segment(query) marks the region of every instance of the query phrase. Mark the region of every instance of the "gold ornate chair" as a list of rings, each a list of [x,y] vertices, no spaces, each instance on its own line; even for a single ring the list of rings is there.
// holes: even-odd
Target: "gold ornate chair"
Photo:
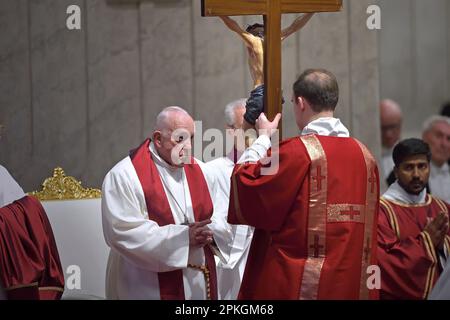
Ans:
[[[28,193],[40,200],[47,214],[52,226],[65,276],[65,291],[62,299],[105,299],[105,279],[109,248],[106,244],[103,235],[101,209],[101,190],[82,187],[81,182],[65,174],[62,168],[55,168],[52,176],[44,181],[42,190]]]

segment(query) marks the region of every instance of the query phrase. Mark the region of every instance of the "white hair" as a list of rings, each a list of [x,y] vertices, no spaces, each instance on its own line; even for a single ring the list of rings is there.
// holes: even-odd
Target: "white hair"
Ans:
[[[247,99],[245,98],[241,98],[243,99],[236,100],[232,102],[230,102],[225,108],[225,112],[224,110],[226,124],[231,127],[235,125],[236,119],[235,110],[239,108],[245,108],[245,106]]]
[[[433,115],[426,119],[423,125],[423,129],[422,130],[423,133],[430,131],[433,127],[435,123],[440,122],[444,122],[450,125],[450,118],[448,117],[443,116],[439,115]]]
[[[156,118],[155,131],[164,129],[167,125],[167,120],[170,114],[173,113],[181,113],[190,117],[189,113],[187,111],[180,107],[176,106],[170,106],[165,108],[160,112]]]

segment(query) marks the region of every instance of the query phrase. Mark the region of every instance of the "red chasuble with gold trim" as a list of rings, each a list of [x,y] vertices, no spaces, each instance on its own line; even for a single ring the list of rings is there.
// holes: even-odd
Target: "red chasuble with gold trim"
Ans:
[[[8,299],[47,300],[60,299],[64,289],[64,275],[52,229],[44,209],[38,200],[30,196],[26,196],[0,209],[0,284],[5,288]]]
[[[376,263],[376,221],[378,208],[379,186],[378,170],[374,159],[365,146],[354,139],[311,135],[288,139],[279,145],[279,171],[274,175],[261,175],[261,163],[237,166],[233,175],[228,222],[235,224],[249,224],[256,228],[239,296],[240,299],[368,299],[377,297],[377,292],[368,289],[366,284],[368,276],[366,272],[368,266]]]
[[[147,207],[149,219],[157,222],[159,226],[164,226],[170,224],[175,224],[174,218],[157,169],[153,161],[149,148],[150,141],[148,138],[142,145],[129,154],[143,189]],[[185,172],[191,197],[195,220],[198,221],[208,219],[212,216],[213,210],[213,206],[206,181],[201,169],[194,159],[191,159],[193,164],[184,165]],[[173,271],[158,273],[161,300],[183,300],[185,299],[182,269]],[[207,297],[213,300],[217,300],[217,281],[214,256],[211,249],[205,246],[204,251],[208,275],[206,280]]]
[[[435,249],[427,232],[423,231],[429,220],[436,217],[440,211],[448,214],[450,206],[441,200],[427,195],[426,203],[421,205],[410,205],[389,200],[382,198],[380,202],[380,210],[378,220],[378,257],[381,270],[381,282],[380,299],[426,299],[441,273],[441,267],[439,259],[439,252]],[[450,233],[445,238],[443,250],[448,253],[450,248]]]

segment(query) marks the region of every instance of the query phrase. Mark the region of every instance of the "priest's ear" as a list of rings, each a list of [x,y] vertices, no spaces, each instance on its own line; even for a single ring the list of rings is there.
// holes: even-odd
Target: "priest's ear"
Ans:
[[[397,181],[398,179],[398,170],[397,166],[394,166],[393,170],[391,174],[393,173],[394,176]]]
[[[300,111],[304,112],[306,108],[307,103],[308,103],[306,99],[305,99],[301,96],[300,96],[295,99],[297,99],[297,103],[296,104],[300,109]]]
[[[161,147],[162,145],[162,135],[161,131],[154,131],[152,136],[152,140],[153,142],[157,147]]]

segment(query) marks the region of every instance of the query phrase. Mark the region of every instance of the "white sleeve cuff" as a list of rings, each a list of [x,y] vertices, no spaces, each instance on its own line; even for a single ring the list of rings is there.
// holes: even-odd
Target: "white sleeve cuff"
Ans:
[[[269,137],[265,135],[260,135],[255,142],[248,148],[247,148],[241,157],[238,162],[238,164],[241,164],[247,162],[257,162],[261,159],[265,157],[267,155],[267,151],[271,148],[271,141]]]

